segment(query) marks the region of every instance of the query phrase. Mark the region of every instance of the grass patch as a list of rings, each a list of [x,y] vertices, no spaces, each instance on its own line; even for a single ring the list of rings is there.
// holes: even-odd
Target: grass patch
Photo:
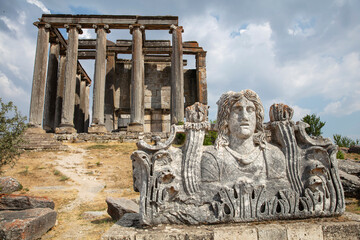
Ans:
[[[97,145],[92,145],[87,147],[86,150],[95,150],[108,149],[114,148],[118,147],[115,145],[111,145],[99,144],[95,144]]]
[[[57,176],[60,175],[60,171],[56,170],[55,169],[53,173],[55,173],[53,174]]]
[[[70,178],[65,175],[61,175],[60,180],[61,181],[65,181],[70,180],[68,179]]]
[[[351,202],[352,203],[346,204],[346,211],[348,212],[357,213],[355,214],[360,214],[360,200],[356,199],[351,199],[350,198]]]
[[[19,173],[26,176],[29,174],[29,166],[25,166],[25,170],[24,170],[20,172]]]

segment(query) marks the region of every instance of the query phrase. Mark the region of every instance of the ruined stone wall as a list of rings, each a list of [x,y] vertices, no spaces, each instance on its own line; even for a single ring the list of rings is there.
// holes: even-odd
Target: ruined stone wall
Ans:
[[[145,88],[144,105],[145,109],[144,122],[144,132],[170,132],[170,109],[171,85],[170,81],[171,75],[171,71],[170,62],[145,62]],[[120,104],[119,129],[124,131],[130,120],[130,105],[131,61],[127,60],[118,60],[115,69],[115,80],[120,82]],[[189,106],[196,102],[196,69],[184,69],[184,84],[185,106]]]

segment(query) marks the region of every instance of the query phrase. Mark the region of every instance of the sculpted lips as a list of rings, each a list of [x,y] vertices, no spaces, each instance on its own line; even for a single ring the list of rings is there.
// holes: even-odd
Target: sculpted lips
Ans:
[[[243,122],[239,125],[242,126],[249,126],[249,123],[245,122]]]

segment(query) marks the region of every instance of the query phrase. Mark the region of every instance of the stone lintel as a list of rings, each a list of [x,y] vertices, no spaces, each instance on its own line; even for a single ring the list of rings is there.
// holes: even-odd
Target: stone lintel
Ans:
[[[41,21],[50,23],[53,27],[62,28],[64,27],[64,24],[69,24],[76,23],[80,24],[85,28],[93,28],[92,26],[95,24],[100,24],[107,23],[110,29],[128,29],[129,25],[138,24],[145,25],[147,29],[156,30],[168,30],[171,25],[178,25],[178,16],[148,16],[126,15],[81,15],[59,14],[43,14],[41,20]]]

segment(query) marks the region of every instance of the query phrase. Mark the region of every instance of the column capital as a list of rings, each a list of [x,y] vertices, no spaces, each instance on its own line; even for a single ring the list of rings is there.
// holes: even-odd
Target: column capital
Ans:
[[[36,21],[36,22],[33,23],[33,25],[39,28],[44,28],[48,30],[52,27],[51,26],[49,23]]]
[[[67,33],[71,28],[75,28],[78,32],[80,34],[84,33],[83,32],[81,28],[81,25],[79,24],[66,24],[63,26],[67,29]]]
[[[175,26],[173,23],[170,27],[169,33],[173,33],[173,31],[179,29],[181,32],[182,34],[184,31],[184,30],[182,26]]]
[[[104,29],[106,33],[110,33],[111,32],[109,28],[109,25],[105,24],[93,24],[93,28],[95,29],[95,33],[96,33],[98,29]]]
[[[136,24],[132,24],[134,25],[129,25],[130,33],[131,34],[132,34],[134,29],[136,28],[140,28],[140,29],[142,32],[145,31],[145,26],[144,25]]]
[[[207,51],[200,51],[202,52],[197,52],[196,55],[202,57],[206,57]]]

